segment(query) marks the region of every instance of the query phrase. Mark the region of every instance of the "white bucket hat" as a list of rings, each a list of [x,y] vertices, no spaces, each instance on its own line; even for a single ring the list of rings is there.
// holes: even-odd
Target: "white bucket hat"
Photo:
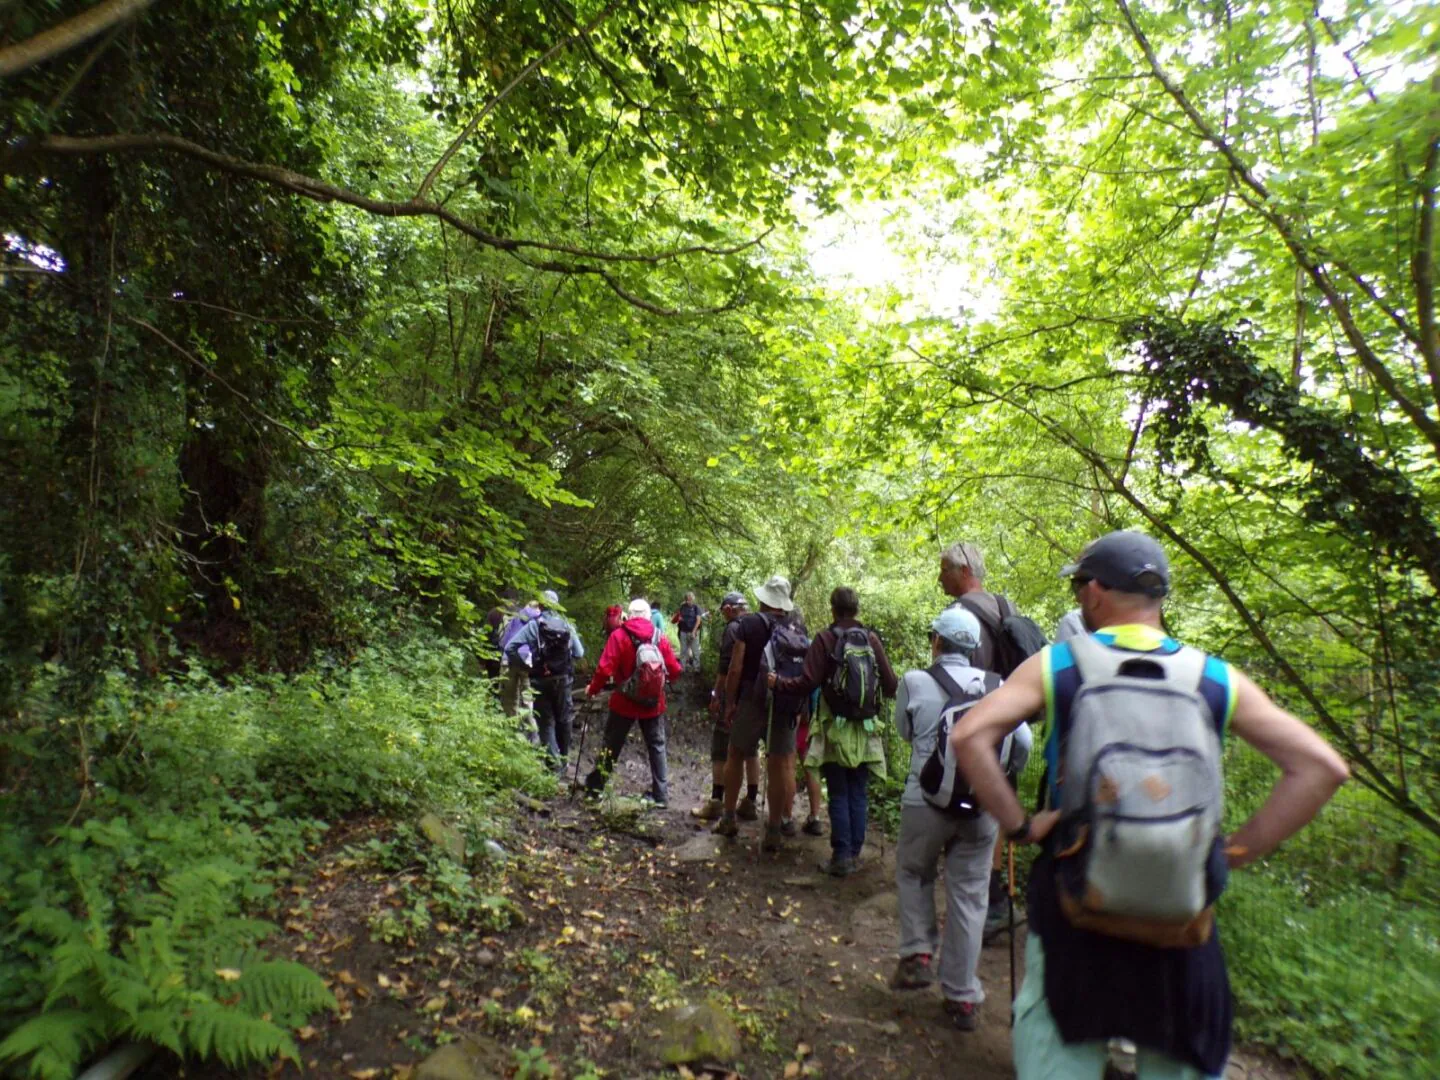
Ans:
[[[791,584],[785,577],[778,575],[773,575],[762,585],[755,588],[755,594],[761,603],[784,612],[791,612],[794,606],[791,596]]]
[[[633,618],[651,618],[651,610],[650,606],[646,600],[642,598],[636,598],[631,600],[628,606],[628,617]]]

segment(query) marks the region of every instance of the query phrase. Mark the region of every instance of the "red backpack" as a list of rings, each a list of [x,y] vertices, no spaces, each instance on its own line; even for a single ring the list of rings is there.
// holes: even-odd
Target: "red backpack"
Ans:
[[[626,632],[635,648],[634,666],[631,673],[619,688],[620,693],[638,706],[652,708],[658,705],[665,686],[666,674],[663,656],[657,644],[658,631],[653,631],[650,640],[643,640],[627,628]]]

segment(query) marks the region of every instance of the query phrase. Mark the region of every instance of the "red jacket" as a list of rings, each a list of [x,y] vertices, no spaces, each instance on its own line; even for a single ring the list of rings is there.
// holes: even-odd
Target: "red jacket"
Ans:
[[[631,618],[609,636],[605,644],[587,691],[591,695],[597,694],[611,681],[618,687],[629,677],[635,666],[636,646],[631,637],[632,633],[643,642],[655,635],[670,681],[678,679],[683,671],[673,652],[667,637],[656,630],[649,618]],[[647,709],[617,691],[610,695],[609,709],[620,716],[636,719],[649,719],[663,714],[667,708],[663,691],[656,705]]]

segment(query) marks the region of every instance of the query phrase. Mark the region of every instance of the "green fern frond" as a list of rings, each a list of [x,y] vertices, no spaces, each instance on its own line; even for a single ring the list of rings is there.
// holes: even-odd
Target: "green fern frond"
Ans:
[[[49,1080],[70,1080],[88,1053],[110,1036],[99,1015],[78,1008],[43,1013],[28,1020],[13,1031],[0,1045],[0,1061],[16,1061],[27,1058],[30,1075]]]
[[[279,1057],[298,1062],[298,1052],[290,1036],[273,1022],[251,1016],[212,1002],[204,1002],[192,1006],[185,1027],[185,1036],[190,1045],[202,1056],[214,1056],[229,1067],[237,1067],[248,1062],[270,1060]]]
[[[337,1005],[334,996],[315,972],[300,964],[286,961],[260,961],[251,963],[242,969],[242,976],[234,985],[246,1010],[255,1015],[270,1015],[280,1024],[299,1024],[310,1015],[322,1009],[335,1009]]]
[[[139,1040],[148,1041],[165,1048],[182,1057],[187,1050],[182,1029],[183,1013],[177,1008],[154,1008],[140,1013],[126,1026],[126,1033]]]

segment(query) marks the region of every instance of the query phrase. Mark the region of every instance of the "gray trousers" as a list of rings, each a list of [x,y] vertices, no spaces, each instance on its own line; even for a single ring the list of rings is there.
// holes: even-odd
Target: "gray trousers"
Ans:
[[[534,713],[540,746],[545,749],[555,767],[562,768],[568,756],[571,740],[572,723],[571,674],[530,680],[534,698]]]
[[[602,748],[596,757],[593,769],[587,776],[585,783],[586,789],[596,793],[603,789],[626,742],[631,728],[638,723],[646,746],[651,776],[650,794],[658,801],[665,802],[668,796],[668,781],[666,749],[665,713],[650,719],[632,719],[611,711],[608,716],[604,732]]]
[[[946,999],[982,1003],[985,995],[977,974],[994,842],[999,826],[989,814],[974,818],[958,818],[930,806],[903,806],[897,850],[897,879],[900,931],[899,957],[939,953],[939,980]],[[943,949],[938,936],[934,893],[940,857],[944,856],[946,915]]]

